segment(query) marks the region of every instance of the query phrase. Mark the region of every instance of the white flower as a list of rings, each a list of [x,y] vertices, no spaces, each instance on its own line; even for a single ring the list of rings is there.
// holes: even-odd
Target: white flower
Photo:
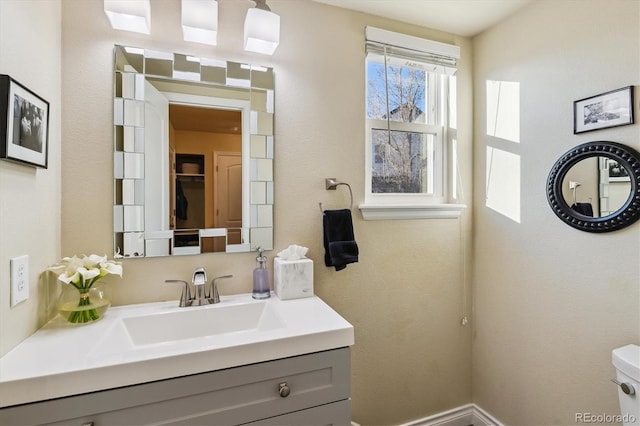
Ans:
[[[63,258],[60,263],[52,266],[47,269],[59,274],[58,279],[67,284],[71,284],[80,289],[88,289],[99,279],[107,275],[112,274],[122,276],[122,266],[118,263],[107,259],[107,256],[100,256],[93,254],[81,258],[77,256]]]
[[[79,267],[77,271],[82,277],[83,281],[88,281],[100,275],[100,270],[96,268],[88,269],[84,267]]]
[[[66,264],[65,271],[67,274],[71,274],[76,272],[79,267],[83,266],[83,263],[81,259],[76,256],[74,256],[71,258],[67,257],[62,260],[63,263]]]
[[[58,279],[66,284],[75,283],[79,282],[80,276],[79,272],[71,273],[64,272],[58,276]]]
[[[91,269],[96,268],[103,263],[107,261],[107,257],[105,256],[101,256],[103,257],[93,254],[92,255],[83,257],[82,261],[84,265],[87,269]]]
[[[123,270],[123,269],[121,265],[114,262],[109,262],[107,261],[100,264],[101,271],[107,272],[103,275],[110,274],[115,274],[120,276],[121,278]]]

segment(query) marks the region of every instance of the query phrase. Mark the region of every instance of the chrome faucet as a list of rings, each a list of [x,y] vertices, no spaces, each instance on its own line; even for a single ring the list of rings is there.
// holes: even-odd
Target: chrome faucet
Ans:
[[[165,280],[166,283],[179,283],[184,284],[179,302],[179,307],[200,306],[219,303],[220,301],[219,294],[216,281],[220,279],[231,278],[233,275],[228,275],[216,277],[211,281],[210,290],[209,292],[206,291],[207,277],[206,272],[204,268],[197,268],[194,272],[192,278],[192,284],[194,288],[194,295],[192,298],[189,284],[183,280]]]
[[[191,306],[200,306],[204,305],[209,304],[206,293],[205,288],[207,281],[206,271],[202,268],[198,268],[193,272],[192,282],[195,291],[195,295],[192,301]]]

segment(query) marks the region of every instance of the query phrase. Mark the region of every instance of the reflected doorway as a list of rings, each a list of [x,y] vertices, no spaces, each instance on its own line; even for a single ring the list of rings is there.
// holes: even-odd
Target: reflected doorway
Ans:
[[[169,144],[171,179],[171,221],[175,234],[181,236],[182,244],[200,246],[200,252],[225,252],[227,244],[240,244],[240,229],[242,225],[242,117],[241,110],[222,109],[180,104],[169,104]],[[200,238],[199,234],[200,230],[210,228],[228,228],[227,242],[224,238]],[[236,236],[230,228],[237,228]]]

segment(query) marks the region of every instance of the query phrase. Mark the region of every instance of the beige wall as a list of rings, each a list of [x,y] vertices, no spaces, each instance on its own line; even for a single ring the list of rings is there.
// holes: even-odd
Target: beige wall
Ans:
[[[49,147],[48,168],[44,170],[0,160],[0,357],[35,331],[54,311],[52,307],[44,304],[47,291],[44,281],[39,281],[40,272],[60,258],[60,119],[61,97],[60,86],[61,42],[60,1],[0,0],[0,73],[7,74],[49,102]],[[10,259],[22,255],[29,255],[29,299],[10,309]]]
[[[516,153],[521,159],[521,223],[516,223],[478,203],[474,213],[474,284],[475,304],[472,358],[473,401],[505,423],[515,425],[565,425],[574,423],[576,412],[619,414],[616,389],[609,381],[615,373],[610,360],[612,349],[631,343],[640,343],[640,228],[638,224],[614,233],[594,234],[578,231],[561,222],[548,206],[545,189],[547,174],[558,157],[572,147],[587,141],[603,140],[618,141],[640,150],[640,124],[573,135],[573,101],[628,85],[636,86],[636,122],[638,117],[638,86],[640,82],[640,2],[633,0],[571,1],[537,0],[520,12],[473,40],[474,54],[474,172],[475,182],[484,182],[486,145]],[[521,142],[517,144],[485,136],[485,80],[515,81],[520,83]],[[484,200],[484,185],[474,185],[475,200]]]
[[[326,207],[343,207],[348,201],[345,191],[329,192],[324,189],[324,177],[334,177],[352,184],[356,205],[364,199],[364,26],[373,25],[462,46],[463,57],[458,75],[460,160],[466,192],[470,197],[471,143],[471,42],[464,38],[301,0],[269,0],[270,7],[282,17],[281,43],[273,57],[242,52],[242,22],[250,1],[220,0],[219,43],[215,48],[181,41],[179,0],[154,1],[152,7],[152,32],[149,36],[112,30],[102,10],[102,1],[63,1],[63,6],[63,165],[62,250],[65,255],[76,253],[112,253],[111,205],[112,181],[112,71],[112,48],[115,43],[274,66],[276,78],[275,161],[275,249],[269,257],[293,243],[307,246],[315,265],[315,291],[355,326],[356,343],[353,349],[353,418],[365,425],[393,425],[470,402],[470,327],[459,326],[463,310],[463,259],[461,243],[470,251],[470,220],[440,220],[364,222],[358,210],[354,211],[355,233],[360,249],[360,262],[339,273],[323,266],[322,229],[318,201]],[[221,293],[250,292],[255,254],[209,254],[195,257],[125,260],[123,281],[112,280],[116,305],[178,298],[179,289],[162,282],[169,278],[188,279],[195,267],[204,266],[211,275],[232,273],[235,277],[223,285]],[[95,197],[90,204],[78,196],[88,189],[105,197]]]
[[[216,151],[241,152],[242,148],[242,142],[241,135],[237,135],[218,133],[179,130],[175,132],[174,138],[178,153],[187,153],[191,152],[196,153],[203,152],[212,153]]]

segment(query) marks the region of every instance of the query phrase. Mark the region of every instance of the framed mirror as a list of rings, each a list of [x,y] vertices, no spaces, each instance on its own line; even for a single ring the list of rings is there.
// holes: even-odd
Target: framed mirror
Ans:
[[[273,164],[274,78],[272,69],[253,65],[122,46],[114,46],[114,249],[116,257],[146,257],[199,254],[213,252],[245,252],[260,247],[266,250],[273,249]]]
[[[632,148],[619,143],[604,141],[596,141],[582,144],[565,153],[553,166],[547,180],[547,199],[554,213],[567,224],[582,231],[598,233],[615,231],[631,225],[640,218],[640,154]]]

